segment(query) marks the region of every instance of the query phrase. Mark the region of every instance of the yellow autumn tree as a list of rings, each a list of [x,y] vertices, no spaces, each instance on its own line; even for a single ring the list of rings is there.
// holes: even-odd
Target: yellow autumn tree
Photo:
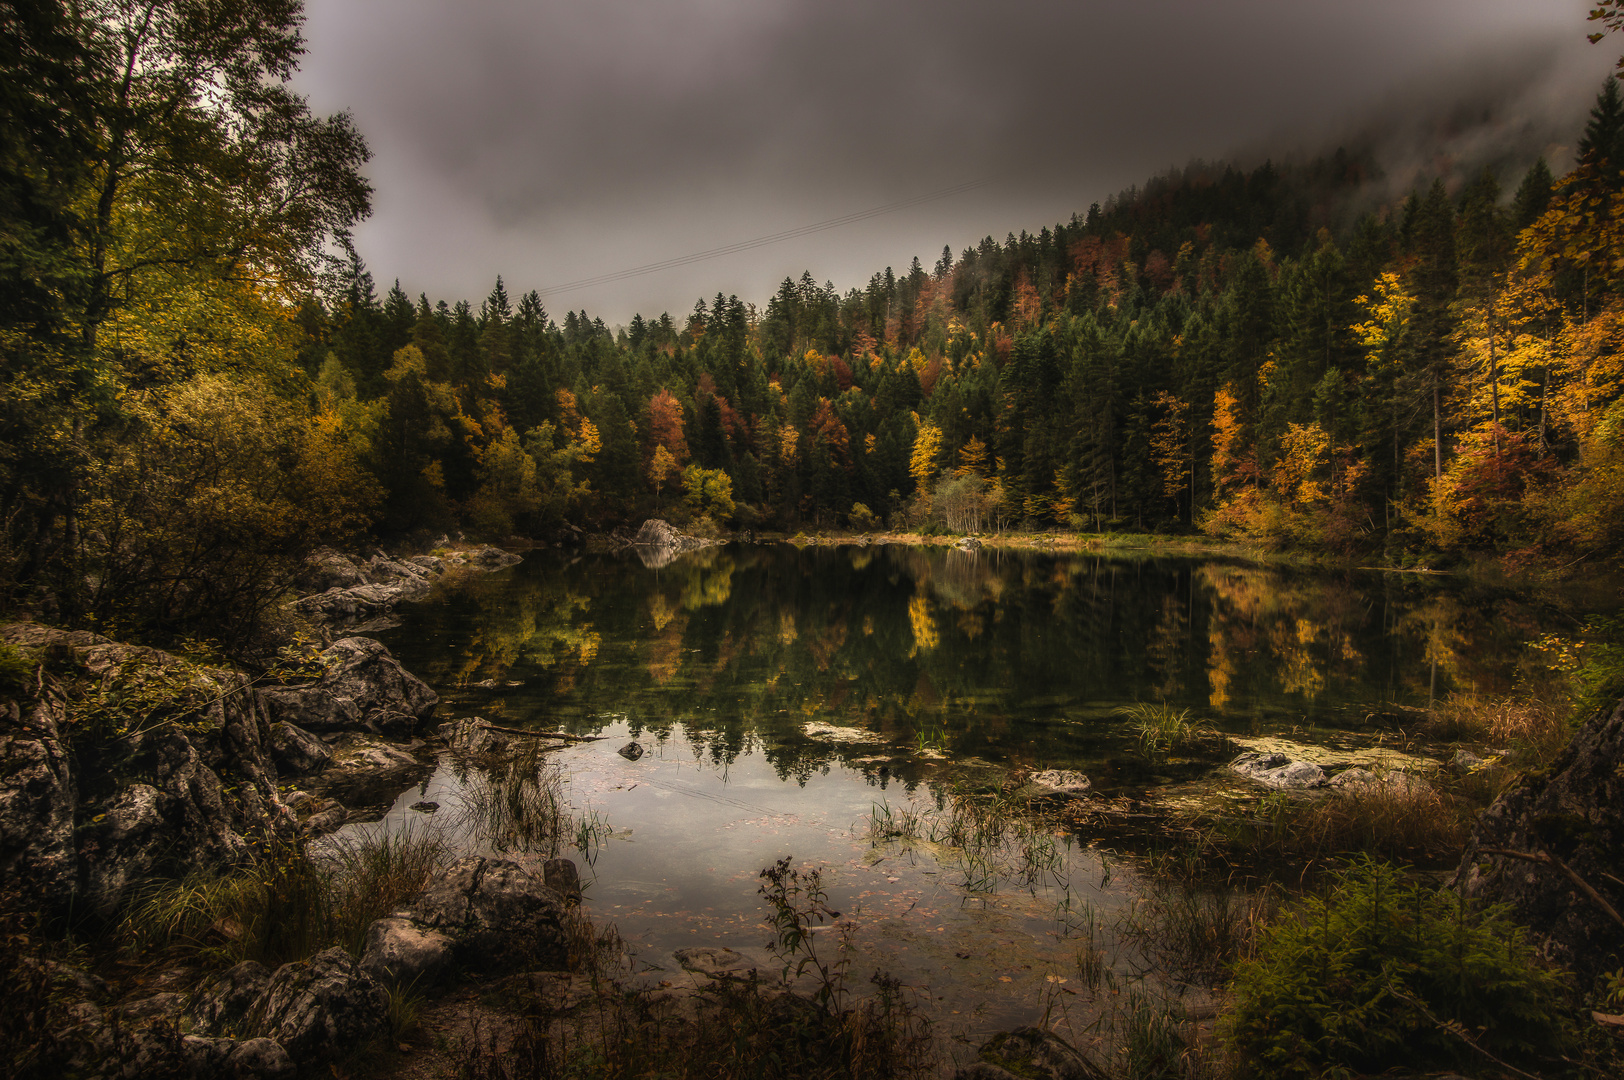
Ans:
[[[916,414],[917,430],[910,457],[909,471],[922,493],[930,490],[937,471],[937,463],[942,441],[942,432],[939,427],[924,421],[920,421]]]

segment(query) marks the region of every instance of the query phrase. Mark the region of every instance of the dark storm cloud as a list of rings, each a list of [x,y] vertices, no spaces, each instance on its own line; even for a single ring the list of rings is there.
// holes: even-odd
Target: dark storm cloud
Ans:
[[[1059,3],[1030,0],[597,0],[575,3],[308,0],[311,51],[301,78],[320,108],[351,107],[374,146],[378,212],[358,237],[375,273],[442,296],[482,295],[498,271],[519,288],[579,279],[807,224],[987,176],[993,181],[975,192],[770,248],[550,299],[553,309],[585,305],[619,320],[638,308],[680,310],[717,289],[761,299],[779,277],[805,269],[848,288],[876,269],[1008,231],[1048,224],[1162,168],[1194,158],[1290,153],[1356,137],[1379,143],[1408,169],[1443,145],[1445,156],[1469,154],[1473,138],[1543,147],[1570,134],[1608,63],[1605,48],[1584,45],[1584,4],[1558,0],[1363,0],[1338,4],[1276,0],[1157,5],[1131,0]]]

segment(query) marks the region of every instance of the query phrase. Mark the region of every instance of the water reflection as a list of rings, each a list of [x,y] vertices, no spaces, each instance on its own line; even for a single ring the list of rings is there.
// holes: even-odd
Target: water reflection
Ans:
[[[1123,783],[1138,777],[1123,760],[1130,742],[1112,708],[1147,699],[1189,708],[1231,732],[1286,724],[1347,728],[1390,703],[1417,705],[1460,688],[1508,690],[1519,647],[1549,616],[1515,597],[1473,597],[1443,581],[1384,575],[1317,575],[1267,567],[1186,560],[1129,560],[898,547],[806,548],[734,545],[692,552],[656,569],[628,557],[561,558],[546,552],[407,611],[407,625],[383,636],[405,664],[447,696],[450,711],[589,732],[616,718],[657,738],[682,727],[690,744],[717,763],[758,748],[784,776],[804,778],[834,759],[859,760],[870,749],[809,739],[802,731],[809,720],[869,730],[894,747],[936,742],[955,758],[1026,765],[1126,770]]]

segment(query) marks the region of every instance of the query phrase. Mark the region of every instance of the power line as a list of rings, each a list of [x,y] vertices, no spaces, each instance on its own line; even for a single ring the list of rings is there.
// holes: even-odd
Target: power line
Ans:
[[[983,177],[944,189],[819,222],[682,256],[666,259],[619,271],[578,279],[539,290],[543,296],[589,288],[692,264],[698,262],[746,251],[840,227],[967,192],[988,184],[994,178]]]

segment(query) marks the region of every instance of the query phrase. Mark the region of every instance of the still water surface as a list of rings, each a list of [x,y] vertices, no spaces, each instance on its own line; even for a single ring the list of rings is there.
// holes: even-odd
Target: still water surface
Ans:
[[[657,978],[676,947],[712,943],[759,955],[767,937],[757,872],[783,855],[823,869],[833,905],[857,926],[854,982],[881,966],[923,989],[937,1018],[971,1035],[1066,1010],[1090,920],[1108,927],[1136,897],[1131,865],[1101,852],[1092,837],[1058,830],[1049,873],[990,886],[933,845],[870,845],[865,828],[876,806],[930,812],[953,782],[1019,767],[1081,769],[1102,792],[1129,794],[1212,770],[1212,762],[1146,763],[1116,708],[1139,701],[1167,702],[1234,734],[1289,732],[1303,739],[1374,737],[1399,706],[1420,706],[1461,689],[1508,691],[1522,646],[1554,617],[1525,598],[1471,595],[1444,580],[1385,574],[1322,575],[1220,561],[949,551],[902,547],[729,546],[694,552],[658,569],[631,557],[533,554],[513,569],[474,578],[401,612],[403,625],[379,635],[406,666],[442,694],[441,717],[477,715],[503,725],[609,736],[559,752],[573,805],[613,829],[588,868],[590,910],[617,925]],[[385,828],[421,820],[409,807],[423,799],[456,806],[469,777],[448,765],[396,801]],[[648,752],[635,762],[615,754],[631,738]],[[1136,960],[1118,949],[1107,957],[1126,976]]]

